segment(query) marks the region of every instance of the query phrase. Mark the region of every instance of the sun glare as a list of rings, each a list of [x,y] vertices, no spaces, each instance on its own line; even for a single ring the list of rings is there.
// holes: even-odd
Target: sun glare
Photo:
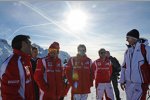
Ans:
[[[86,26],[87,22],[87,16],[83,11],[79,10],[71,10],[71,11],[67,16],[67,18],[66,23],[68,27],[72,30],[76,31],[81,30]]]

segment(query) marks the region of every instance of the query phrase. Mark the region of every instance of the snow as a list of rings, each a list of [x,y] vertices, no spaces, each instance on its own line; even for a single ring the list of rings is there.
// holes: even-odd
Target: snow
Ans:
[[[88,94],[88,99],[86,100],[96,100],[96,90],[94,85],[92,88],[91,86],[91,93]],[[120,91],[120,94],[121,100],[126,100],[126,97],[124,96],[126,96],[124,91],[122,91],[118,83],[118,87]],[[65,100],[71,100],[70,97],[71,99],[71,95],[70,90],[72,89],[70,89],[67,95],[64,99]],[[114,93],[114,95],[115,95],[115,94]]]

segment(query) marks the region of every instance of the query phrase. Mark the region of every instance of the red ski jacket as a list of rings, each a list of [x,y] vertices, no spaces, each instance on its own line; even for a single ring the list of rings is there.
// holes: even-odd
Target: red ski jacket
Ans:
[[[8,57],[2,65],[0,69],[1,87],[1,92],[2,100],[35,100],[34,90],[33,83],[33,77],[32,70],[30,62],[30,57],[26,54],[18,50],[15,50],[14,48],[14,54],[9,57]]]
[[[79,55],[78,55],[75,57],[70,58],[70,59],[67,65],[66,72],[67,77],[72,88],[72,93],[75,94],[83,94],[90,93],[90,87],[93,86],[93,82],[91,66],[92,62],[91,59],[86,56],[83,56],[83,57]]]
[[[63,70],[61,64],[61,60],[58,58],[54,59],[50,58],[49,54],[48,56],[45,57],[38,60],[37,65],[37,67],[34,74],[34,78],[37,83],[39,87],[41,92],[40,94],[40,98],[42,98],[42,100],[59,100],[62,95],[63,85]]]
[[[104,62],[103,60],[102,62],[102,59],[97,59],[97,60],[93,62],[92,67],[93,71],[95,75],[95,84],[97,85],[99,83],[110,83],[111,79],[110,80],[112,73],[112,66],[111,62],[107,57]]]

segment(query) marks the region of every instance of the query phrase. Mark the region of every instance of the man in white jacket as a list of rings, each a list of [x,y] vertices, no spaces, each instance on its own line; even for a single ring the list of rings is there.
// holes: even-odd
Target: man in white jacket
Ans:
[[[148,88],[148,86],[150,82],[150,47],[148,45],[148,40],[144,39],[139,39],[139,31],[135,29],[129,31],[126,36],[126,39],[129,44],[124,56],[124,61],[122,66],[121,73],[120,84],[123,91],[125,88],[126,95],[126,99],[129,100],[146,100],[146,95]]]

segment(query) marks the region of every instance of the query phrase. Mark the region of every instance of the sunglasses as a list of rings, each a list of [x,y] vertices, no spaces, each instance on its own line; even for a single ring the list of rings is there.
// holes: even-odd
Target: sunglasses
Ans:
[[[85,48],[79,48],[78,51],[86,51]]]
[[[50,47],[49,52],[58,52],[58,49],[51,49]]]
[[[100,52],[100,54],[105,54],[107,52]]]

